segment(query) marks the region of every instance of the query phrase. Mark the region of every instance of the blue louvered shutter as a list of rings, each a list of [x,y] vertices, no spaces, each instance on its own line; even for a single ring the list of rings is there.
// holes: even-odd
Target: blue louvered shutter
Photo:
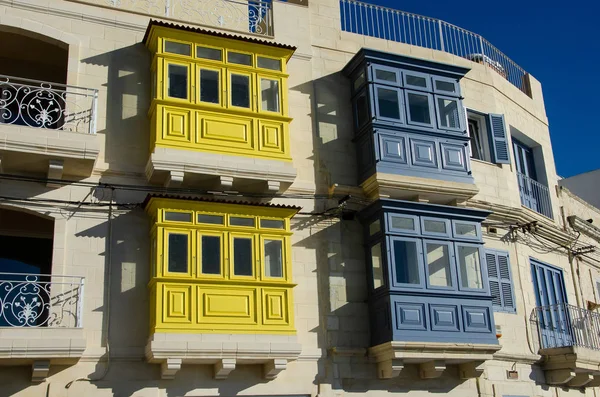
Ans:
[[[493,298],[493,306],[502,307],[502,302],[500,290],[500,282],[499,278],[498,271],[497,257],[495,253],[491,251],[486,251],[486,260],[488,272],[488,277],[490,289],[490,292]]]
[[[505,120],[503,115],[497,114],[489,114],[489,118],[492,152],[494,156],[494,163],[510,164],[509,144],[507,136]]]
[[[514,293],[514,289],[511,274],[509,257],[507,252],[487,250],[486,255],[490,292],[493,298],[492,302],[495,309],[500,311],[515,312],[516,308]]]

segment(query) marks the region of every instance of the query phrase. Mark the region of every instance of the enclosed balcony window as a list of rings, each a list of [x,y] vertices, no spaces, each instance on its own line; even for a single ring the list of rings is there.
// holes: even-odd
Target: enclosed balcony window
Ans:
[[[257,66],[260,68],[272,70],[276,71],[280,71],[281,69],[281,61],[278,59],[269,58],[258,56],[257,59]]]
[[[228,52],[228,62],[230,63],[242,65],[252,66],[252,55],[250,54],[241,53],[233,52]]]
[[[188,99],[188,67],[186,66],[174,64],[168,64],[168,91],[167,95],[173,98],[184,99]]]
[[[413,92],[407,92],[406,96],[408,104],[408,117],[410,123],[415,124],[430,126],[432,124],[431,117],[431,96],[428,94],[424,94]]]
[[[201,272],[204,274],[211,274],[216,275],[221,274],[221,236],[202,235],[201,238]]]
[[[196,56],[199,58],[210,60],[218,61],[222,61],[222,50],[220,49],[205,47],[198,46],[196,50]]]
[[[279,85],[279,81],[277,80],[261,78],[261,97],[262,101],[261,106],[262,110],[274,112],[280,112],[280,99],[279,95],[280,91]]]
[[[383,278],[382,259],[382,254],[381,249],[382,251],[381,243],[378,243],[371,247],[371,262],[372,268],[373,286],[373,290],[383,286],[384,282]]]
[[[426,255],[429,285],[433,287],[453,287],[452,278],[450,256],[450,246],[446,243],[425,242],[426,251]]]
[[[421,284],[420,277],[420,262],[419,257],[418,242],[413,240],[402,240],[398,239],[393,241],[393,253],[395,264],[395,281],[399,284],[413,284],[417,285]]]
[[[283,246],[281,240],[265,239],[263,244],[264,250],[265,272],[265,276],[268,277],[279,278],[283,276]]]
[[[483,289],[483,284],[481,258],[480,247],[476,246],[457,244],[456,246],[459,268],[461,287],[465,289]]]
[[[165,52],[181,55],[188,56],[192,55],[191,54],[191,45],[188,43],[184,43],[169,41],[165,41]]]
[[[231,77],[231,102],[232,106],[240,107],[245,108],[250,108],[250,77],[246,75],[232,74]]]
[[[401,120],[401,109],[400,94],[399,90],[380,87],[377,87],[376,90],[377,101],[377,105],[379,117],[387,119],[396,120]]]
[[[237,237],[233,239],[233,255],[234,271],[234,275],[239,276],[253,276],[252,256],[253,257],[252,251],[253,251],[252,247],[253,243],[252,239],[248,238],[237,238]]]
[[[358,127],[359,128],[365,125],[369,119],[369,105],[367,95],[364,89],[357,97],[355,101],[356,122]]]
[[[456,99],[452,99],[440,97],[437,97],[437,108],[441,127],[447,129],[461,129],[461,119],[460,115],[458,102]]]
[[[169,233],[168,238],[168,272],[175,273],[187,273],[188,271],[189,234]]]
[[[207,103],[220,104],[220,75],[219,71],[213,70],[204,69],[200,69],[200,101]]]

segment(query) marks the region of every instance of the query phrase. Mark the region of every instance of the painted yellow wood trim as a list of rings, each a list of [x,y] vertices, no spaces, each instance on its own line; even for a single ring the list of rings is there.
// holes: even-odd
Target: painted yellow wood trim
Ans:
[[[174,209],[194,211],[198,213],[234,215],[249,215],[274,219],[282,218],[287,220],[285,226],[285,230],[289,230],[289,219],[299,211],[295,208],[260,207],[248,205],[217,202],[195,201],[191,200],[156,197],[152,197],[146,207],[146,212],[158,218],[162,221],[164,219],[159,217],[158,210],[167,209]]]

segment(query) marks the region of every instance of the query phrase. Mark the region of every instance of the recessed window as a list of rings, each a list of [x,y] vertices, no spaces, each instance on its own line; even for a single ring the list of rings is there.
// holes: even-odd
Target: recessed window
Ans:
[[[189,56],[191,55],[191,45],[186,43],[182,43],[169,41],[165,41],[165,52],[182,55]]]
[[[458,101],[456,100],[444,98],[437,98],[438,104],[438,110],[440,119],[441,127],[445,128],[460,129],[460,116],[458,104]]]
[[[426,219],[424,220],[423,221],[423,229],[425,232],[437,234],[446,234],[448,233],[447,228],[447,224],[445,221],[439,220]]]
[[[458,221],[455,225],[455,229],[457,237],[477,238],[478,236],[477,226],[475,224],[465,223],[458,223]]]
[[[218,236],[201,236],[201,270],[203,274],[221,274],[221,238]]]
[[[425,243],[427,265],[429,277],[429,285],[436,287],[451,287],[452,283],[450,263],[450,254],[448,245],[439,243],[429,243]]]
[[[371,258],[373,281],[373,289],[377,289],[383,285],[382,254],[381,243],[378,243],[371,247]]]
[[[261,78],[261,98],[262,102],[261,106],[263,110],[275,112],[280,112],[279,86],[279,81],[270,79]]]
[[[454,83],[446,81],[440,80],[435,80],[435,87],[437,91],[443,91],[451,93],[455,93],[456,91],[456,86]]]
[[[260,222],[260,227],[262,228],[283,229],[284,229],[285,224],[283,220],[279,220],[261,219]]]
[[[252,56],[249,54],[240,53],[234,52],[228,52],[228,62],[231,63],[243,65],[252,66]]]
[[[169,233],[168,238],[168,271],[174,273],[188,273],[188,248],[189,244],[188,239],[189,238],[188,234]]]
[[[218,71],[202,69],[200,71],[200,101],[207,103],[219,104],[220,89],[220,85],[219,80],[220,74]]]
[[[381,230],[380,219],[376,220],[369,225],[369,233],[371,236],[376,234],[380,232]]]
[[[391,71],[379,69],[375,69],[375,78],[378,80],[388,82],[396,83],[397,81],[397,73]]]
[[[274,240],[264,239],[264,251],[265,273],[265,277],[275,277],[279,278],[283,276],[283,248],[281,240]]]
[[[428,86],[427,78],[425,77],[418,76],[407,74],[406,73],[405,80],[406,84],[409,85],[416,87],[427,88]]]
[[[407,95],[408,100],[408,104],[410,119],[413,122],[425,124],[431,124],[430,106],[429,101],[429,96],[424,94],[420,94],[409,92]]]
[[[250,83],[249,76],[245,75],[233,74],[231,76],[231,105],[244,108],[250,108]]]
[[[420,284],[419,267],[417,244],[415,241],[394,240],[393,243],[393,253],[395,266],[396,280],[397,283],[406,284]]]
[[[197,217],[197,222],[200,223],[211,224],[215,224],[222,225],[224,222],[224,217],[221,215],[216,215],[198,214]]]
[[[257,59],[257,67],[271,70],[280,71],[281,69],[281,62],[279,59],[275,59],[258,56]]]
[[[457,245],[457,252],[461,283],[462,288],[478,289],[482,289],[483,285],[481,271],[480,255],[478,247],[470,246]]]
[[[232,217],[234,216],[230,217],[230,225],[235,226],[254,227],[255,225],[254,218],[242,217]]]
[[[188,67],[180,65],[172,64],[168,64],[168,91],[167,95],[172,98],[187,99],[188,79]]]
[[[399,91],[395,90],[378,87],[377,90],[377,96],[379,112],[380,117],[381,117],[399,120],[400,118],[400,104],[398,92]]]
[[[369,119],[369,105],[367,100],[367,96],[365,90],[358,95],[356,99],[356,111],[358,127],[362,127]]]
[[[222,61],[222,51],[219,49],[204,47],[198,46],[196,50],[196,56],[199,58],[218,61]]]
[[[184,222],[192,222],[192,214],[190,213],[180,212],[166,211],[165,214],[165,221]]]
[[[233,239],[233,251],[234,271],[234,275],[241,276],[253,276],[252,264],[253,260],[252,249],[252,239],[248,238],[237,238],[237,237]]]

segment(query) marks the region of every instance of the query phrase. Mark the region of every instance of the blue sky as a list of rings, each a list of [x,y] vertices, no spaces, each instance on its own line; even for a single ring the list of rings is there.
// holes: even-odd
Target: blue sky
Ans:
[[[366,0],[371,3],[441,19],[480,34],[526,70],[542,83],[557,171],[561,176],[565,177],[600,168],[600,128],[595,119],[600,117],[600,73],[600,22],[597,17],[600,12],[600,4],[593,1],[572,0],[568,2],[529,0],[517,2],[505,2],[478,0],[445,1],[439,0]]]

